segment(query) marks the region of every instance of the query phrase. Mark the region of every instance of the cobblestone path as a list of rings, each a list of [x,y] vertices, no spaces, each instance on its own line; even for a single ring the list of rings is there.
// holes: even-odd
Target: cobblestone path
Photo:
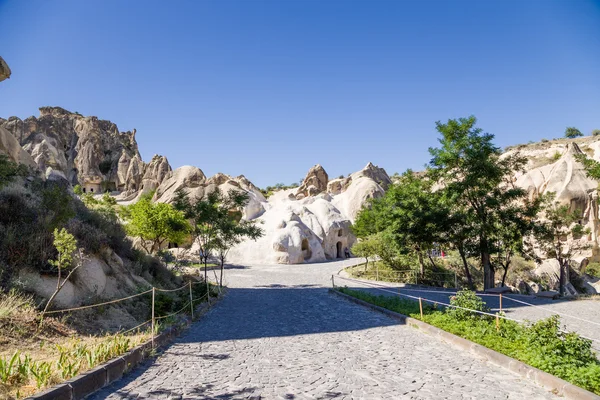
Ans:
[[[196,323],[158,358],[95,395],[93,399],[247,399],[548,399],[557,398],[541,388],[503,369],[479,360],[468,354],[461,354],[447,344],[380,314],[328,294],[331,274],[342,268],[342,262],[311,265],[287,266],[258,266],[227,270],[230,291],[224,299]]]

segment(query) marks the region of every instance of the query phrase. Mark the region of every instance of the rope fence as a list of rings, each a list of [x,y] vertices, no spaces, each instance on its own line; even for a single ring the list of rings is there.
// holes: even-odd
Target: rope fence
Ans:
[[[210,301],[210,290],[208,282],[200,281],[193,282],[189,281],[184,285],[175,289],[164,289],[153,287],[151,289],[132,295],[121,298],[90,305],[57,310],[48,311],[44,314],[55,314],[76,311],[104,306],[118,303],[145,295],[151,294],[151,300],[152,318],[134,327],[119,333],[126,334],[142,327],[147,324],[151,324],[152,338],[153,348],[154,342],[156,321],[169,318],[177,315],[189,308],[192,319],[194,318],[194,303],[205,300]],[[155,316],[156,293],[173,293],[184,290],[189,290],[189,299],[185,305],[178,311],[162,316]],[[199,298],[194,298],[192,286],[198,284],[207,285],[207,292]]]
[[[520,323],[524,323],[525,321],[513,318],[500,314],[502,311],[502,294],[481,294],[477,293],[477,296],[483,295],[499,297],[500,301],[500,312],[495,314],[454,305],[441,301],[405,294],[400,292],[400,288],[396,288],[384,285],[338,276],[332,275],[332,284],[335,289],[335,278],[357,283],[384,292],[418,301],[420,305],[420,309],[421,319],[423,319],[422,301],[436,305],[438,304],[447,307],[459,309],[479,314],[495,317],[497,321],[503,319]],[[553,311],[546,308],[505,296],[506,299],[529,306],[539,308],[551,313],[579,320],[588,323],[596,325],[600,325],[599,323],[570,315]],[[402,288],[403,291],[410,290],[415,291],[435,293],[445,293],[438,291],[422,291],[418,289],[408,289]],[[580,337],[600,344],[600,340],[584,336],[579,334]],[[455,295],[455,292],[444,292]],[[563,333],[570,333],[562,330],[559,331]]]

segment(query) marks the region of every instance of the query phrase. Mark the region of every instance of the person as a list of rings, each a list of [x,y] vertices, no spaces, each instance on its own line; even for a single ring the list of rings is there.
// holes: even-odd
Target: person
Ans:
[[[344,250],[345,254],[345,258],[349,258],[351,257],[349,249],[346,247]]]

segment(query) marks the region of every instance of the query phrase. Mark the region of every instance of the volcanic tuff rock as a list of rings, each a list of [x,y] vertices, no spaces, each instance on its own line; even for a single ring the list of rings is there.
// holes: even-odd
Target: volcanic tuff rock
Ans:
[[[369,163],[364,169],[353,174],[350,177],[331,181],[328,189],[329,193],[325,193],[326,171],[319,165],[312,168],[304,181],[306,190],[292,189],[275,192],[263,205],[265,212],[257,219],[265,232],[264,236],[256,241],[247,241],[232,249],[228,258],[234,262],[265,263],[286,263],[293,264],[305,262],[317,262],[343,257],[346,249],[350,249],[356,240],[350,229],[351,221],[369,198],[381,196],[390,183],[390,179],[384,170]],[[313,196],[314,190],[323,191]]]
[[[299,200],[303,198],[316,195],[323,192],[327,191],[328,180],[328,176],[325,170],[321,165],[317,164],[311,168],[308,172],[301,185],[295,192],[295,197]]]
[[[204,174],[199,168],[191,166],[183,166],[168,174],[168,175],[157,188],[154,199],[159,202],[171,203],[174,200],[176,191],[182,187],[191,198],[201,198],[207,194],[212,192],[217,188],[225,194],[230,190],[236,190],[246,192],[249,197],[249,201],[242,212],[243,218],[248,219],[254,219],[264,212],[263,204],[266,200],[258,188],[243,176],[233,177],[225,174],[219,173],[207,179]]]
[[[0,82],[11,77],[11,71],[6,62],[0,56]]]
[[[31,155],[40,169],[45,172],[49,168],[61,172],[72,185],[79,184],[87,191],[95,193],[106,190],[116,190],[130,192],[142,190],[148,184],[151,189],[157,187],[171,169],[166,158],[155,158],[148,166],[142,161],[135,138],[135,130],[121,133],[114,123],[93,116],[85,117],[78,113],[73,113],[59,107],[42,107],[38,118],[32,117],[22,120],[16,117],[11,117],[6,120],[0,119],[0,125],[10,132],[24,149]]]
[[[14,162],[27,165],[27,166],[35,168],[37,166],[35,162],[31,156],[21,147],[19,143],[10,132],[0,126],[0,153],[7,155],[10,160]],[[1,119],[0,122],[1,125]]]

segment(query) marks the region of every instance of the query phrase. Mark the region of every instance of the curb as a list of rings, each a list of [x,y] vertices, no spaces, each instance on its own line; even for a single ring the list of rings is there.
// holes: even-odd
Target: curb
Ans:
[[[441,329],[421,321],[393,311],[375,305],[330,288],[329,292],[347,300],[374,310],[438,338],[460,349],[471,353],[491,363],[504,368],[516,374],[541,386],[548,391],[563,397],[569,400],[600,400],[600,396],[570,383],[558,377],[530,366],[522,362],[490,349],[445,331]]]
[[[95,367],[67,381],[52,387],[45,391],[26,398],[25,400],[78,400],[83,399],[106,386],[115,382],[131,371],[147,359],[152,352],[152,340],[149,340],[116,358]],[[186,319],[185,325],[179,327],[173,326],[154,337],[154,350],[161,348],[168,344],[190,326],[193,321]],[[201,316],[220,300],[222,296],[216,299],[212,304],[202,303],[195,311]]]

